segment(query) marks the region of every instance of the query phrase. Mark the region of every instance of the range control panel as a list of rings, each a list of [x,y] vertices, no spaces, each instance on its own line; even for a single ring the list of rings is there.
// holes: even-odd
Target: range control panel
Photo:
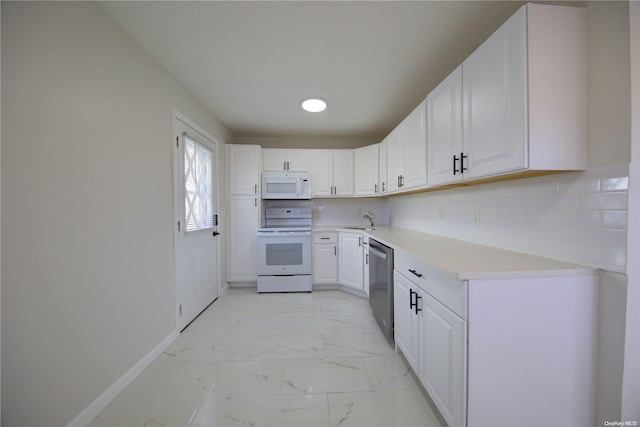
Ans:
[[[288,218],[292,219],[297,218],[311,218],[312,213],[311,208],[268,208],[265,212],[265,216],[267,219],[282,218]]]

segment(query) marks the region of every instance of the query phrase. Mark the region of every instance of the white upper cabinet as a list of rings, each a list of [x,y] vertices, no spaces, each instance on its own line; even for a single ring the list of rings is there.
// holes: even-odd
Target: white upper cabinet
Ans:
[[[378,152],[379,144],[372,145],[360,148],[354,150],[354,165],[355,187],[355,196],[370,196],[379,194],[378,171],[378,162],[379,154]]]
[[[227,144],[227,164],[228,170],[230,195],[257,195],[260,191],[260,163],[261,147],[257,145],[235,145]]]
[[[378,151],[379,155],[378,160],[378,191],[379,195],[383,195],[388,192],[387,169],[387,138],[378,144],[379,147]]]
[[[459,169],[459,157],[463,150],[462,129],[462,66],[460,66],[437,86],[427,97],[427,129],[428,151],[428,185],[434,185],[451,182],[462,179],[462,174]],[[455,169],[452,162],[456,162]]]
[[[400,126],[398,126],[389,134],[385,140],[387,141],[387,174],[388,192],[393,192],[399,190],[401,163],[401,149]]]
[[[464,148],[467,158],[460,161],[467,170],[463,171],[463,176],[471,178],[485,176],[495,173],[525,168],[527,164],[526,151],[526,102],[527,98],[526,77],[527,68],[526,47],[526,8],[522,8],[504,24],[463,63],[463,122]]]
[[[465,180],[525,171],[581,170],[586,167],[586,23],[584,8],[529,4],[522,7],[493,34],[427,97],[429,161],[429,186]]]
[[[401,173],[402,177],[401,182],[401,190],[413,189],[426,186],[427,182],[427,147],[426,124],[426,102],[423,101],[401,124],[401,144],[402,150]]]
[[[388,188],[389,192],[409,190],[427,186],[427,146],[426,123],[426,102],[422,102],[418,107],[403,120],[387,137],[387,161],[388,168],[387,172]]]
[[[307,172],[311,170],[310,165],[310,161],[311,151],[303,149],[263,149],[263,162],[265,171],[279,171],[302,172]]]
[[[353,159],[353,150],[346,149],[344,150],[313,150],[311,154],[312,162],[312,197],[332,197],[337,196],[352,197],[354,194]]]

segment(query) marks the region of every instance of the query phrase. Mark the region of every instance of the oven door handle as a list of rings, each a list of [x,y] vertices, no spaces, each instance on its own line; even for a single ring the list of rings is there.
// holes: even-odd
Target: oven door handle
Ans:
[[[307,236],[311,236],[311,232],[260,232],[256,235],[259,237],[286,237]]]

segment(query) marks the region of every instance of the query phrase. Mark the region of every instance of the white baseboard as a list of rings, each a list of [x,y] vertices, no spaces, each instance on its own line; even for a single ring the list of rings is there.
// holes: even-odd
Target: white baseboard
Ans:
[[[97,416],[134,380],[165,350],[179,337],[179,331],[174,331],[160,343],[150,352],[140,360],[127,372],[72,420],[66,427],[85,427]]]

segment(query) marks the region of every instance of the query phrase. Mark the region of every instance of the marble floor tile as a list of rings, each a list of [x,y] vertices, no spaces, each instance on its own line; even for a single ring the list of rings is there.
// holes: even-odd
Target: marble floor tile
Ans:
[[[330,424],[326,393],[315,395],[290,395],[270,396],[258,398],[254,397],[231,399],[218,399],[219,405],[216,409],[216,424],[208,427],[244,427],[248,426],[263,427],[328,427]]]
[[[341,359],[301,359],[288,361],[285,366],[281,392],[285,394],[305,394],[358,391],[370,391],[371,388],[363,362],[361,358],[345,358]]]
[[[350,427],[418,427],[441,427],[440,423],[426,402],[421,392],[416,390],[402,390],[354,393],[334,393],[329,395],[329,409],[331,416],[331,426]]]
[[[377,356],[362,358],[373,391],[385,390],[414,389],[418,387],[410,370],[400,355],[395,354],[386,356]]]
[[[386,341],[380,331],[376,331],[373,333],[353,333],[324,335],[325,353],[325,357],[329,358],[344,357],[367,357],[389,355],[395,354],[394,348]]]
[[[89,427],[209,427],[253,426],[260,427],[345,427],[406,426],[441,427],[404,361],[384,338],[373,317],[366,299],[335,290],[294,293],[256,294],[255,289],[233,288],[219,298],[186,328],[169,348],[165,351],[95,418]]]
[[[262,336],[255,338],[255,347],[251,355],[251,359],[280,359],[303,358],[319,358],[324,357],[324,345],[322,335],[272,335],[268,336]]]

